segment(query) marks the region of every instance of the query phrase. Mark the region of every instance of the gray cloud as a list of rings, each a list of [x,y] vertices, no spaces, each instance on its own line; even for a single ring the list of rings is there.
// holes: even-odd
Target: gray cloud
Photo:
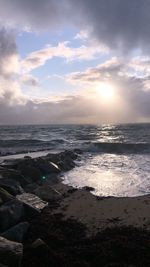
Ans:
[[[1,8],[0,11],[0,15],[2,23],[6,22],[5,23],[5,25],[21,27],[28,29],[30,28],[36,30],[41,30],[45,29],[54,28],[60,26],[63,21],[66,21],[67,16],[65,16],[65,14],[69,15],[68,8],[69,10],[69,4],[67,0],[61,0],[61,5],[59,1],[51,0],[25,0],[27,1],[21,0],[0,0],[0,4]]]
[[[14,32],[6,30],[5,28],[1,28],[0,31],[0,76],[4,76],[7,78],[16,72],[17,64],[18,56],[17,49]]]
[[[149,35],[150,19],[149,15],[150,11],[150,0],[128,0],[124,1],[120,0],[99,0],[101,1],[93,0],[86,0],[88,1],[81,0],[77,0],[75,3],[76,6],[80,7],[81,13],[83,15],[87,25],[91,27],[92,32],[98,39],[103,41],[107,43],[111,47],[117,49],[122,50],[127,52],[129,49],[140,48],[146,49],[149,48],[150,34]]]
[[[0,12],[1,22],[7,25],[14,25],[25,28],[30,28],[34,30],[47,29],[52,29],[66,23],[71,25],[75,25],[80,28],[87,29],[102,43],[103,42],[113,49],[120,51],[128,51],[136,48],[140,48],[146,51],[149,47],[150,37],[149,31],[150,25],[150,0],[125,0],[127,1],[119,0],[75,0],[63,0],[59,1],[51,0],[42,0],[44,1],[36,0],[13,0],[15,1],[7,0],[0,0],[0,5],[1,7]]]
[[[40,84],[39,80],[35,77],[31,75],[26,75],[22,77],[21,82],[25,85],[35,87],[39,86]]]

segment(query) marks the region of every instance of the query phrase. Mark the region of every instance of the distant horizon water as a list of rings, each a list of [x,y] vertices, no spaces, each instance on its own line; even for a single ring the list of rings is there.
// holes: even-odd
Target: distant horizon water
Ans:
[[[148,194],[150,193],[150,123],[128,123],[124,124],[120,123],[118,124],[107,124],[99,125],[83,124],[74,124],[31,125],[0,125],[0,156],[10,155],[33,152],[48,151],[71,150],[77,148],[82,150],[81,160],[77,162],[77,167],[71,171],[64,174],[63,181],[68,184],[79,187],[90,186],[95,189],[94,194],[102,196],[116,196],[120,197],[125,196],[134,196]]]

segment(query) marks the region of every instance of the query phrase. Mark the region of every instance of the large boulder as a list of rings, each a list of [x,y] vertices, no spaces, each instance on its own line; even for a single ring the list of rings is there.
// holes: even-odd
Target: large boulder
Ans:
[[[20,171],[19,170],[9,169],[8,169],[6,165],[4,169],[3,167],[3,170],[0,170],[0,171],[2,178],[9,179],[19,183],[20,186],[24,188],[24,186],[28,185],[27,184],[31,182],[29,178],[22,175]]]
[[[58,200],[62,198],[62,194],[54,188],[48,184],[46,184],[44,185],[39,187],[35,189],[34,193],[39,197],[45,201],[50,202],[56,200]]]
[[[53,173],[60,173],[61,170],[60,169],[58,166],[58,165],[51,161],[46,160],[43,158],[38,158],[34,160],[35,167],[37,167],[41,172],[43,176],[43,174],[47,175]]]
[[[12,226],[13,226],[19,222],[24,214],[24,212],[23,203],[22,203],[16,199],[9,201],[5,203],[5,204],[0,207],[0,232],[2,232],[6,230]]]
[[[0,187],[1,187],[6,190],[11,194],[15,196],[15,195],[23,193],[23,191],[24,191],[19,183],[19,182],[16,181],[11,179],[3,178],[4,179],[0,179]]]
[[[14,197],[4,189],[0,187],[0,205],[4,204],[4,203],[13,199]]]
[[[12,227],[0,235],[3,237],[8,239],[12,241],[18,242],[22,242],[27,232],[29,227],[29,223],[27,222],[22,222]]]
[[[24,204],[25,214],[28,217],[34,217],[34,216],[39,214],[43,208],[45,208],[48,204],[48,203],[44,201],[37,196],[33,194],[28,193],[24,193],[20,195],[18,195],[16,196],[18,200]]]
[[[42,173],[38,168],[31,164],[30,165],[25,163],[27,162],[25,161],[23,161],[23,162],[19,164],[18,168],[22,176],[23,175],[27,180],[28,178],[28,183],[37,182],[41,180],[42,174]],[[32,162],[33,161],[29,162],[32,163]]]
[[[0,262],[4,265],[8,266],[9,267],[19,267],[21,266],[21,262],[23,253],[23,245],[20,243],[14,242],[6,239],[2,237],[0,237]]]

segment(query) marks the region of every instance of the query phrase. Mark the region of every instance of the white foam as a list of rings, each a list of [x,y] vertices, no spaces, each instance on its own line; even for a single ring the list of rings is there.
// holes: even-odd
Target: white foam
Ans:
[[[131,197],[150,193],[150,166],[149,162],[150,160],[149,155],[126,155],[104,154],[97,155],[88,155],[87,159],[81,162],[79,166],[67,173],[64,177],[64,183],[78,187],[89,186],[95,188],[95,194],[105,196],[113,196],[122,197],[126,196]]]

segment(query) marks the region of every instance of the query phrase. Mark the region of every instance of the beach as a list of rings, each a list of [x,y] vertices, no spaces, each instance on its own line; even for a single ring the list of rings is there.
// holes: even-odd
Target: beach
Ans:
[[[35,158],[27,156],[21,159],[5,160],[0,167],[0,263],[6,266],[66,266],[149,266],[150,262],[150,195],[134,197],[101,197],[92,194],[93,188],[88,187],[80,188],[75,188],[63,183],[62,175],[75,167],[77,158],[81,156],[81,150],[72,150]]]

